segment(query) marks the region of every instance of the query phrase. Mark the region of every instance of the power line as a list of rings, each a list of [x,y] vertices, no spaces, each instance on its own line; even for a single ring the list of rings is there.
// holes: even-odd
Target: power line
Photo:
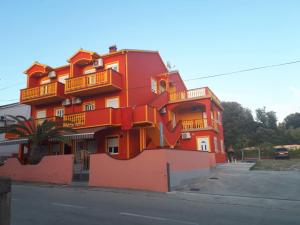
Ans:
[[[0,91],[5,90],[12,88],[14,88],[12,86],[20,84],[23,84],[23,82],[20,82],[12,84],[9,86],[5,86],[7,87],[0,88]]]
[[[239,70],[234,71],[230,72],[223,73],[198,77],[187,79],[182,80],[186,82],[197,80],[212,78],[216,77],[225,76],[241,73],[257,70],[270,68],[284,66],[292,64],[300,63],[300,60],[295,60],[297,61],[292,61],[283,63],[268,65],[257,67],[253,67],[245,69]],[[122,89],[125,90],[130,90],[142,88],[151,87],[151,85],[145,85],[143,86],[139,86],[126,89]],[[0,91],[12,88],[11,86],[6,86],[8,87],[1,88]],[[16,83],[19,84],[23,82],[21,82]]]
[[[239,70],[230,72],[217,74],[213,75],[203,76],[202,77],[187,79],[183,81],[191,81],[201,79],[213,78],[214,77],[225,76],[240,73],[252,71],[257,70],[269,68],[283,66],[293,64],[300,63],[300,60],[296,60],[298,61],[293,61],[284,63],[268,65],[264,66],[248,68],[248,69]]]

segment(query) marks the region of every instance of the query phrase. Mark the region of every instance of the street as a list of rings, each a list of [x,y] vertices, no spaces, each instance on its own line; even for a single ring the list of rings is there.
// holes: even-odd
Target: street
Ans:
[[[237,196],[181,192],[172,192],[166,194],[136,191],[78,187],[57,186],[19,183],[13,185],[12,194],[12,225],[31,225],[35,224],[40,225],[60,225],[65,224],[80,225],[87,224],[91,225],[96,224],[106,225],[110,224],[121,225],[146,224],[171,225],[184,224],[188,225],[205,224],[205,225],[216,224],[232,225],[237,224],[249,225],[258,224],[298,225],[300,221],[299,208],[300,210],[300,200],[288,199]]]

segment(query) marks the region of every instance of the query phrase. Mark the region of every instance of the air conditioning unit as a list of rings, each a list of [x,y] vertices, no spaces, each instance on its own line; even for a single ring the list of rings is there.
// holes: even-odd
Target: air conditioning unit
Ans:
[[[94,68],[103,67],[103,59],[102,58],[98,58],[100,59],[96,59],[93,63],[93,66]]]
[[[191,134],[188,132],[183,133],[181,135],[182,139],[191,139]]]
[[[73,104],[81,104],[82,102],[81,98],[73,98],[72,101]]]
[[[65,99],[64,101],[63,99],[62,105],[65,106],[71,105],[71,100],[69,99]]]
[[[54,71],[52,71],[48,73],[48,77],[51,78],[56,78],[56,72]]]
[[[5,121],[6,120],[5,116],[0,116],[0,121]]]

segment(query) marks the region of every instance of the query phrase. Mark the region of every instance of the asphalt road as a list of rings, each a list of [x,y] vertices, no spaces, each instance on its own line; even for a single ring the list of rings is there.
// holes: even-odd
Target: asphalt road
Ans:
[[[14,184],[12,191],[12,225],[97,225],[134,225],[140,224],[144,225],[148,224],[163,225],[194,225],[198,224],[209,225],[269,225],[300,225],[300,200],[256,197],[237,196],[212,194],[177,192],[172,192],[167,194],[121,190],[88,188],[82,187],[75,187],[53,186],[26,184]]]

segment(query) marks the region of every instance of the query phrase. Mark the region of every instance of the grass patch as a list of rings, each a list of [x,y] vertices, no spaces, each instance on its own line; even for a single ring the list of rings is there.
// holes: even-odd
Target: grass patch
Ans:
[[[250,170],[258,170],[277,171],[300,171],[300,159],[288,159],[290,160],[284,159],[280,159],[276,160],[272,159],[273,160],[261,160],[256,162],[256,164],[251,167]]]

